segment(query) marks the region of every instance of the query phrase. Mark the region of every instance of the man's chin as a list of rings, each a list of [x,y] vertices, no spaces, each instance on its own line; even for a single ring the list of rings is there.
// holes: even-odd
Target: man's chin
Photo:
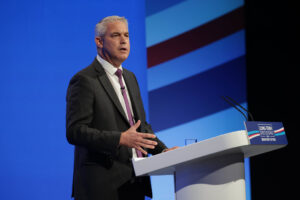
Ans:
[[[128,54],[124,55],[119,56],[119,58],[118,58],[120,62],[124,62],[128,57]]]

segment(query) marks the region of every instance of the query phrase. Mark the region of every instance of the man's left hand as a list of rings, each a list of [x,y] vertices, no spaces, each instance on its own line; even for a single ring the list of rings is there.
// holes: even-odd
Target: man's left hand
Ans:
[[[161,152],[165,152],[177,149],[180,147],[176,146],[171,148],[165,149]]]

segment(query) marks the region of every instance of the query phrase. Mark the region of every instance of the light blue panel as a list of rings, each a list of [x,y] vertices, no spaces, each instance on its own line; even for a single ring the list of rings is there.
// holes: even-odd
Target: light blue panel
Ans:
[[[245,31],[241,30],[233,34],[208,45],[204,47],[178,57],[148,69],[148,90],[150,91],[173,83],[189,77],[194,75],[200,73],[204,72],[217,66],[230,61],[243,55],[245,55]]]
[[[174,181],[174,176],[172,175],[165,175],[163,176],[151,176],[151,180],[153,193],[153,199],[151,200],[175,200],[175,196]]]
[[[157,13],[147,17],[146,20],[146,36],[147,34],[146,43],[147,47],[154,45],[163,41],[171,38],[183,33],[217,18],[239,7],[243,6],[244,2],[243,0],[186,0],[169,8]]]
[[[245,160],[245,174],[246,190],[246,200],[251,200],[251,181],[250,166],[250,160],[251,159],[247,158]]]

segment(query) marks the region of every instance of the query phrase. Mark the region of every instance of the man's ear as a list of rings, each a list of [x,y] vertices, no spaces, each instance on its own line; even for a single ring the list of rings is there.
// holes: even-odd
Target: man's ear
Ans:
[[[96,36],[95,39],[96,46],[99,48],[103,48],[103,41],[102,37]]]

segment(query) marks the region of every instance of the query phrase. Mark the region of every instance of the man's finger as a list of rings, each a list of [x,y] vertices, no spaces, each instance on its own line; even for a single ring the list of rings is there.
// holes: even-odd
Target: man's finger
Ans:
[[[131,127],[135,129],[135,130],[138,129],[139,125],[140,127],[141,121],[139,120]]]
[[[139,133],[141,137],[146,138],[151,138],[149,139],[153,138],[152,139],[156,138],[156,135],[149,133]]]
[[[155,145],[155,147],[158,143],[155,141],[147,139],[143,139],[139,141],[142,142],[140,143],[151,145]]]
[[[176,146],[168,149],[166,149],[162,152],[165,152],[177,149],[180,147]]]
[[[155,145],[142,143],[138,143],[138,145],[144,147],[144,148],[153,149],[155,148]]]
[[[149,154],[144,150],[144,149],[139,146],[135,148],[137,149],[143,153],[145,155]]]

